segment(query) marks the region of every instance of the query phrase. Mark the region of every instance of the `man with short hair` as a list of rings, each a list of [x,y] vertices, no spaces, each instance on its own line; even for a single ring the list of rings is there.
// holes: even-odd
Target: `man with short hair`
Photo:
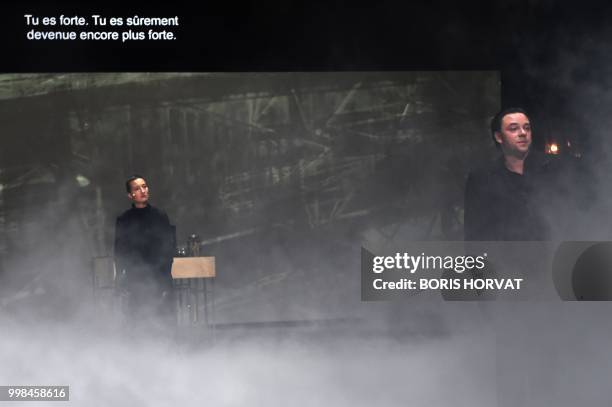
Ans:
[[[489,241],[506,240],[521,241],[544,240],[549,239],[549,227],[543,215],[542,200],[536,198],[553,173],[552,159],[539,152],[532,151],[532,130],[530,120],[526,112],[520,108],[508,108],[499,112],[491,121],[491,134],[496,145],[502,154],[499,160],[492,166],[471,172],[468,177],[465,190],[464,225],[465,240],[476,240]]]
[[[121,287],[128,293],[128,308],[130,316],[139,319],[152,318],[161,313],[166,315],[171,312],[172,290],[171,268],[175,247],[174,230],[167,215],[164,211],[149,204],[149,187],[143,176],[133,175],[127,179],[125,184],[128,197],[132,202],[132,207],[119,216],[116,220],[114,251],[117,270]]]

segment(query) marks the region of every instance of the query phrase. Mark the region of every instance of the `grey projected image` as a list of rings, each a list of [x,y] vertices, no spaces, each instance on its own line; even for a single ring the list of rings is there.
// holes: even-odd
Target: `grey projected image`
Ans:
[[[421,240],[461,240],[464,178],[471,164],[491,157],[492,148],[486,134],[487,119],[499,108],[499,75],[495,72],[394,72],[388,73],[256,73],[4,75],[1,79],[2,133],[8,135],[2,149],[1,238],[6,294],[5,307],[15,307],[39,297],[73,297],[55,275],[74,284],[91,280],[91,258],[111,256],[115,217],[129,206],[123,192],[124,179],[132,173],[144,174],[150,186],[152,203],[166,210],[177,231],[178,246],[185,246],[191,233],[200,236],[202,254],[217,257],[216,301],[218,318],[232,322],[293,319],[344,314],[352,292],[330,286],[330,280],[355,285],[361,244],[377,247],[397,237]]]
[[[7,369],[0,370],[0,383],[70,385],[70,401],[77,405],[287,405],[407,405],[445,405],[452,397],[456,406],[493,405],[496,399],[495,331],[488,310],[475,302],[446,307],[440,295],[423,295],[413,302],[362,303],[360,288],[360,249],[382,250],[412,240],[460,240],[463,235],[463,191],[466,175],[474,163],[492,160],[495,149],[487,132],[488,120],[500,107],[500,80],[498,72],[215,73],[14,74],[0,76],[0,130],[3,140],[0,165],[0,319],[6,333],[0,340],[0,354]],[[126,297],[119,284],[121,272],[113,265],[116,217],[128,209],[135,194],[147,194],[152,205],[165,211],[176,232],[175,265],[195,246],[200,257],[215,257],[216,275],[212,281],[177,283],[176,325],[125,316]],[[135,181],[129,195],[124,182],[134,172],[147,179]]]

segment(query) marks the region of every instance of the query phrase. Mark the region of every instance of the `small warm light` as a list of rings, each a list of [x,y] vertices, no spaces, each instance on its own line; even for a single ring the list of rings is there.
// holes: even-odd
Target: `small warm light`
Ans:
[[[556,142],[553,142],[546,145],[545,151],[547,154],[551,154],[555,155],[559,154],[560,151],[559,146]]]

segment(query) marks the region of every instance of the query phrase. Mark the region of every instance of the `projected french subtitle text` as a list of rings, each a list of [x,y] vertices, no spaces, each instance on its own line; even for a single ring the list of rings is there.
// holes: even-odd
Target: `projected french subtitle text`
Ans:
[[[86,16],[74,15],[44,16],[29,14],[23,14],[26,31],[26,39],[33,41],[115,41],[125,43],[143,41],[171,41],[177,39],[176,30],[179,26],[179,16],[166,17],[151,16],[107,16],[96,14]]]

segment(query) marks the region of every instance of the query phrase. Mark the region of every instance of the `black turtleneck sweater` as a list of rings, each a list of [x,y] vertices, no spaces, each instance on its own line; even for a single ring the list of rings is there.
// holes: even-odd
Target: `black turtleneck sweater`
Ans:
[[[136,208],[133,204],[131,209],[127,210],[116,219],[114,251],[118,272],[125,270],[128,280],[154,279],[158,282],[165,284],[171,283],[171,268],[174,251],[174,233],[166,213],[162,210],[149,205],[143,208]]]

